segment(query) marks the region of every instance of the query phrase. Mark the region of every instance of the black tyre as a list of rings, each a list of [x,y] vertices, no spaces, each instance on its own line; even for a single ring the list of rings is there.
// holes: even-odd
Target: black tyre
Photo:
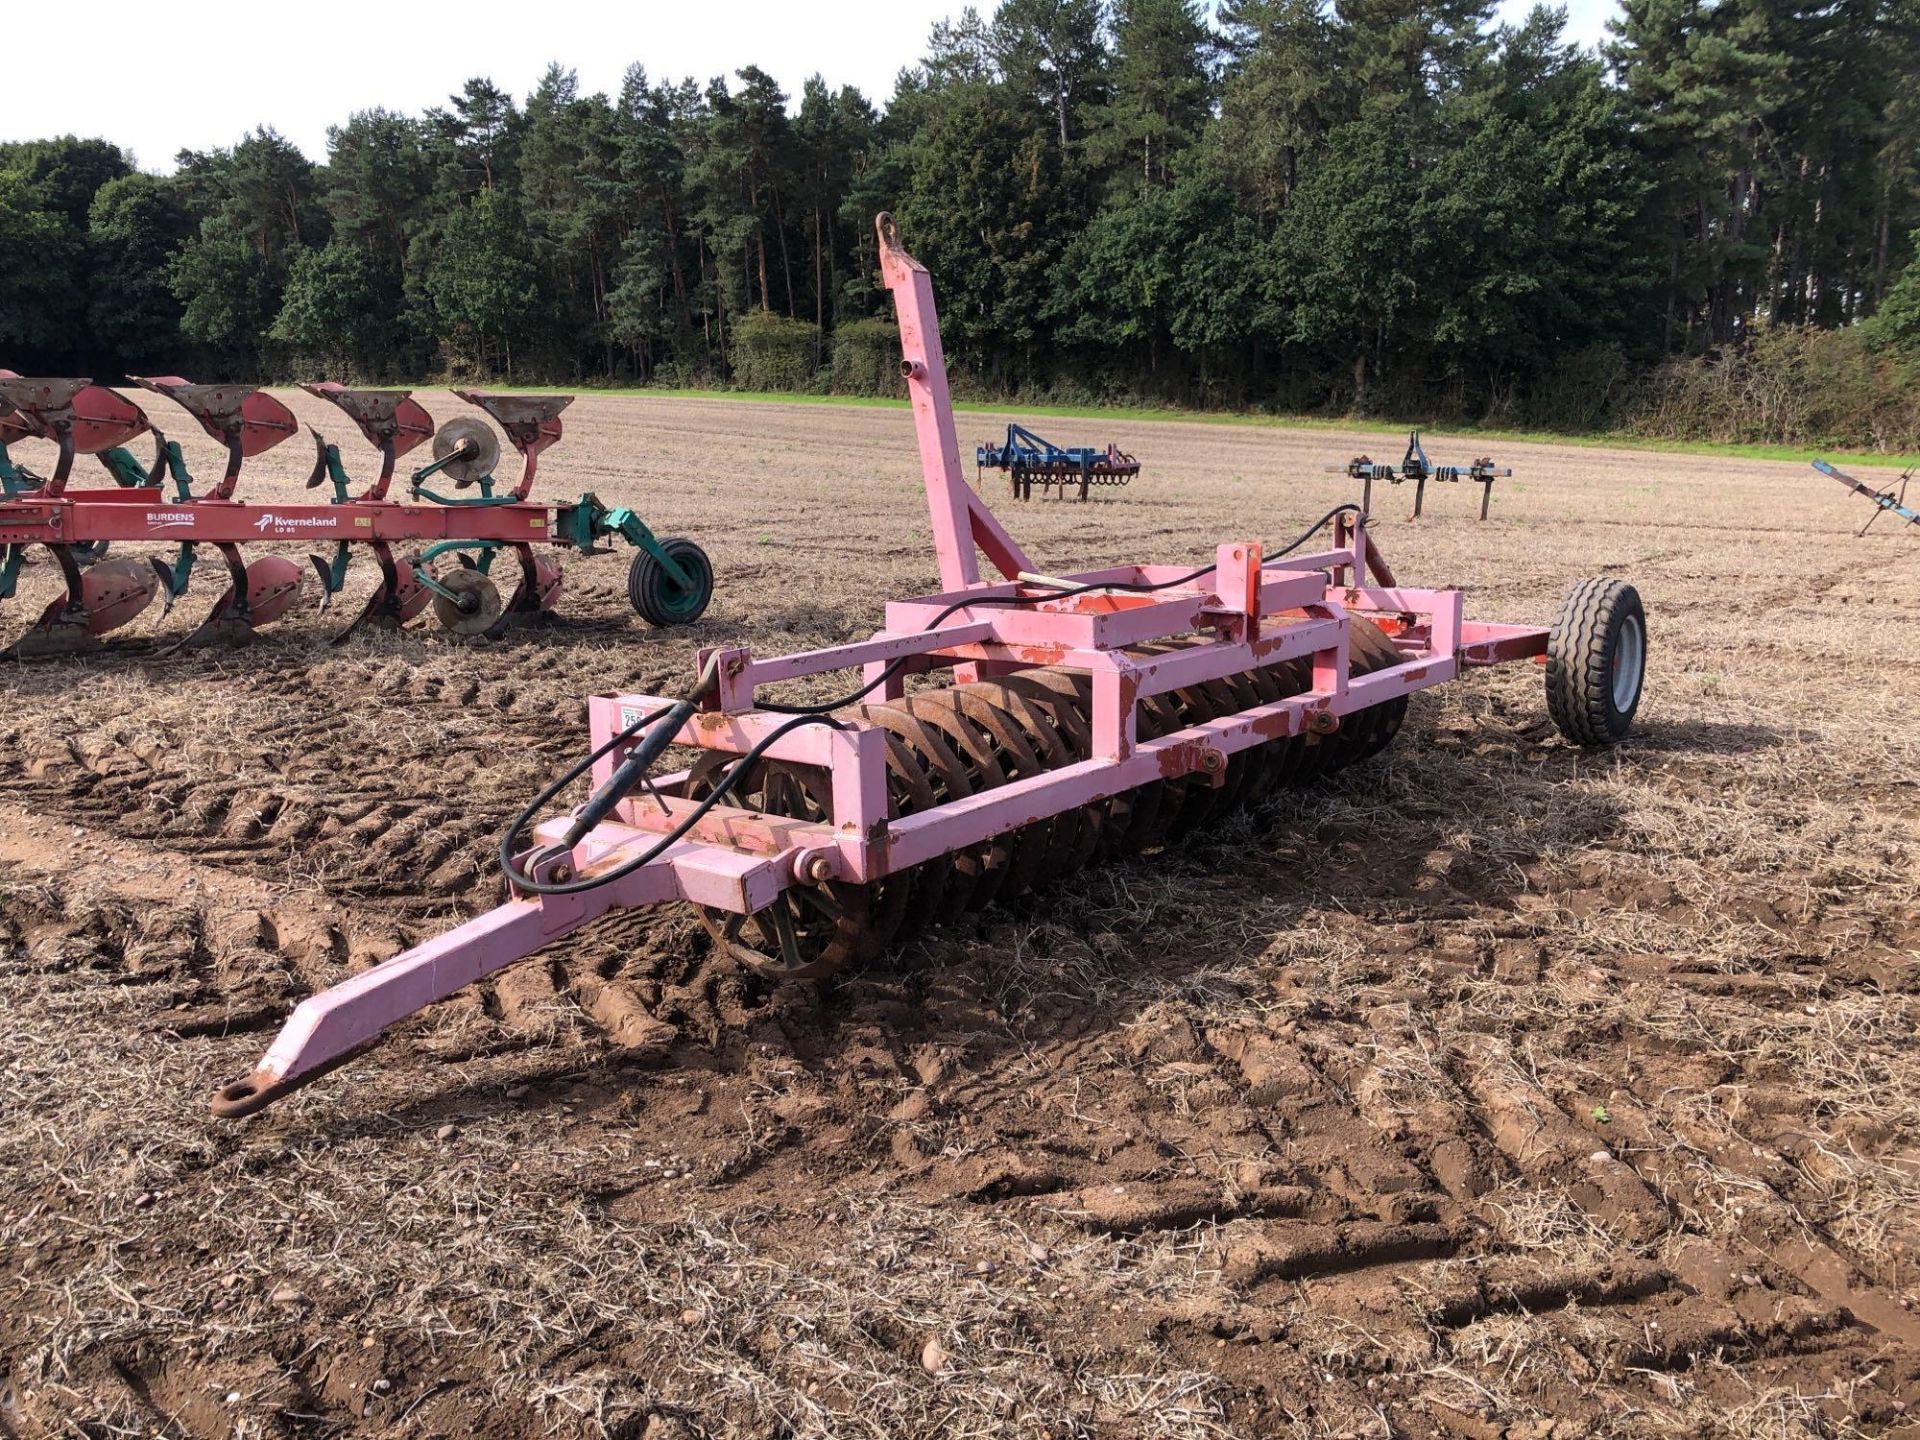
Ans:
[[[1642,696],[1647,650],[1645,611],[1635,587],[1619,579],[1593,576],[1576,584],[1564,600],[1549,637],[1545,683],[1550,716],[1561,733],[1571,742],[1588,747],[1606,747],[1621,741],[1628,733]]]
[[[661,547],[687,575],[693,584],[687,587],[677,583],[663,564],[645,549],[637,551],[629,566],[628,591],[631,604],[639,615],[657,628],[694,622],[704,613],[712,597],[713,572],[710,560],[699,544],[684,538],[670,538],[660,542]]]

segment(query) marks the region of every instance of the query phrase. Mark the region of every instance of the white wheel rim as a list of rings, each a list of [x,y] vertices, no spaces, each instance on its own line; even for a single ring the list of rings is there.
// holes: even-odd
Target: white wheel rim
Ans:
[[[1641,688],[1645,653],[1645,640],[1643,626],[1639,617],[1630,615],[1623,622],[1614,649],[1611,665],[1611,681],[1612,699],[1616,711],[1625,714],[1634,704]]]

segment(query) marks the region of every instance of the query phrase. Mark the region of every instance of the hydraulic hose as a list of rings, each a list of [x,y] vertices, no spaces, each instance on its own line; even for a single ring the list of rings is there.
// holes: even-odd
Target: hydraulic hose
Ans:
[[[501,838],[498,853],[502,870],[516,889],[529,894],[561,896],[579,894],[611,884],[652,862],[681,839],[729,794],[737,781],[779,738],[812,724],[844,731],[846,726],[831,714],[854,704],[896,676],[912,656],[903,656],[886,665],[874,679],[841,697],[811,704],[759,703],[762,710],[794,716],[761,739],[727,769],[711,791],[683,819],[644,852],[607,871],[564,881],[537,881],[530,872],[545,860],[572,851],[644,778],[690,718],[713,683],[717,657],[710,657],[693,692],[668,707],[627,726],[547,785],[519,813]],[[523,866],[514,852],[520,837],[544,807],[613,750],[642,736],[642,740],[582,806],[559,841],[530,855]],[[1102,590],[1149,594],[1190,583],[1218,568],[1211,563],[1165,581],[1154,582],[1095,582],[1072,586],[1025,582],[1046,594],[967,597],[944,608],[925,628],[930,631],[959,610],[977,606],[1020,607]],[[1278,558],[1295,551],[1341,514],[1361,512],[1358,505],[1344,503],[1331,509],[1289,545],[1265,558]]]

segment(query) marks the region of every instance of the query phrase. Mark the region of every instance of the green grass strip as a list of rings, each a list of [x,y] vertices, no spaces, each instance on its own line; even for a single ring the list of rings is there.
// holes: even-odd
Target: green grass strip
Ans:
[[[1809,463],[1816,456],[1837,463],[1903,468],[1920,464],[1920,456],[1840,449],[1672,439],[1616,434],[1579,434],[1419,424],[1449,438]],[[1121,423],[1179,423],[1390,435],[1403,446],[1405,432],[1419,422],[1369,418],[1362,420],[1311,416],[1187,411],[1161,408],[1054,405],[955,400],[955,413],[1001,417],[1079,419]],[[855,408],[906,409],[908,401],[896,398],[651,387],[589,387],[577,392],[587,395]],[[502,393],[551,393],[552,387],[492,387]],[[430,381],[414,388],[433,388]]]

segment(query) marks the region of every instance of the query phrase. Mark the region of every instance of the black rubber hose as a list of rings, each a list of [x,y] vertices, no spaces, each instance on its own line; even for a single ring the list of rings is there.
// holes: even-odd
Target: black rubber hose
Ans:
[[[731,791],[738,778],[780,738],[807,725],[824,725],[840,731],[846,726],[830,716],[802,715],[786,722],[759,741],[730,766],[711,792],[678,824],[643,853],[613,869],[583,879],[555,882],[535,880],[517,864],[513,846],[539,809],[616,746],[667,717],[691,713],[693,702],[684,700],[627,728],[548,786],[522,810],[502,839],[499,852],[502,869],[517,889],[537,895],[567,895],[583,893],[617,881],[652,862],[681,839]],[[615,790],[615,781],[631,769],[626,785],[629,790],[678,733],[679,724],[663,728],[642,747],[652,752],[645,765],[635,766],[630,758],[595,794],[568,832],[570,839],[535,853],[528,864],[537,864],[544,856],[568,851],[591,826],[581,824],[588,810],[598,807],[595,825],[627,792]]]
[[[713,790],[676,826],[642,854],[614,869],[583,879],[560,882],[536,881],[517,862],[514,845],[539,811],[607,754],[663,721],[673,719],[635,749],[582,807],[560,843],[536,853],[528,863],[537,864],[543,856],[571,850],[637,785],[692,714],[712,680],[706,675],[694,694],[625,728],[549,784],[518,814],[502,838],[498,854],[503,871],[517,889],[534,895],[581,894],[614,882],[650,863],[685,835],[730,792],[737,779],[779,738],[811,723],[846,729],[831,713],[852,705],[892,678],[911,657],[906,655],[888,664],[876,678],[842,698],[810,705],[787,705],[762,701],[758,708],[796,717],[768,734],[728,768]],[[1045,595],[985,596],[962,599],[946,608],[925,627],[930,631],[955,612],[974,606],[1024,606],[1105,589],[1147,594],[1184,585],[1218,569],[1210,564],[1168,580],[1157,582],[1096,582],[1075,586],[1052,586]],[[1360,513],[1360,507],[1347,502],[1330,510],[1285,548],[1262,558],[1278,558],[1298,549],[1341,513]]]
[[[1162,582],[1093,582],[1076,586],[1055,586],[1042,596],[985,596],[963,599],[947,607],[924,628],[929,631],[961,609],[979,606],[1019,607],[1104,590],[1118,590],[1133,593],[1151,593],[1184,585],[1216,570],[1218,565],[1207,565]],[[845,695],[831,700],[808,704],[787,704],[771,701],[759,701],[757,708],[776,713],[800,715],[830,713],[854,704],[895,677],[914,656],[902,656],[889,663],[873,680]],[[1341,513],[1361,513],[1360,507],[1349,502],[1334,507],[1286,547],[1262,559],[1277,559],[1298,549]]]

